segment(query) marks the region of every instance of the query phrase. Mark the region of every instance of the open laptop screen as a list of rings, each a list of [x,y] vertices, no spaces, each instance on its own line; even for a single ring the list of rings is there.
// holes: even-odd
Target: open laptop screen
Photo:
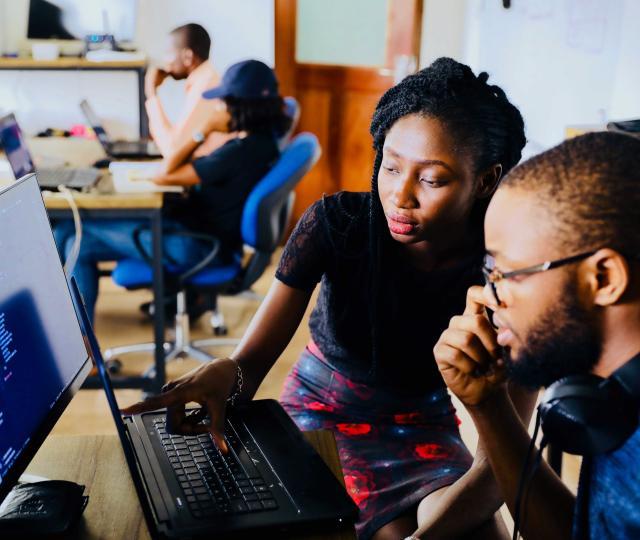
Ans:
[[[4,498],[24,470],[75,391],[83,381],[90,368],[87,352],[50,226],[36,177],[32,175],[14,184],[0,193],[0,501]]]
[[[14,114],[10,114],[0,119],[0,143],[4,150],[13,172],[16,179],[20,178],[25,175],[35,172],[35,167],[22,133]]]
[[[92,107],[90,105],[87,100],[81,100],[80,107],[87,121],[93,130],[101,144],[106,150],[111,142],[110,138]]]

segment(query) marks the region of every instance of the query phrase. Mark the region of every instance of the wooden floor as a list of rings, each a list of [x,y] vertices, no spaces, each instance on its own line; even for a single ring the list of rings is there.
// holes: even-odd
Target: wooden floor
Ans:
[[[96,330],[102,348],[152,340],[152,328],[150,322],[139,312],[138,307],[141,303],[150,299],[150,293],[143,291],[128,292],[115,286],[109,278],[102,278],[100,286],[100,294],[97,307]],[[102,390],[82,390],[74,399],[53,430],[57,434],[103,434],[116,433]],[[295,362],[309,338],[308,317],[314,301],[312,301],[303,322],[288,347],[262,384],[256,398],[278,398],[284,378]],[[247,326],[258,305],[257,301],[240,298],[221,298],[220,305],[232,337],[239,337]],[[463,406],[453,401],[462,420],[461,430],[463,439],[469,448],[474,449],[477,441],[475,429]],[[123,356],[125,373],[140,373],[152,362],[149,355]],[[568,485],[575,491],[580,461],[571,456],[565,456],[563,475]],[[176,378],[199,364],[195,361],[185,360],[171,363],[167,366],[168,378]],[[272,265],[254,287],[255,293],[265,294],[273,278],[276,267]],[[116,394],[121,407],[139,400],[141,393],[135,390],[119,390]],[[204,316],[194,330],[194,336],[207,337],[211,335]],[[212,350],[218,356],[230,354],[231,348]],[[279,253],[272,259],[277,262]]]

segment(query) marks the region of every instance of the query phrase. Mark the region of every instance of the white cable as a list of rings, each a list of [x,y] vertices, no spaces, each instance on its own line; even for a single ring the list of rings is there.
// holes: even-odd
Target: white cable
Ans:
[[[82,238],[82,224],[78,207],[71,191],[65,185],[59,185],[58,190],[63,196],[68,203],[72,212],[75,232],[74,242],[68,257],[66,259],[64,266],[64,270],[68,277],[71,275],[75,267],[79,254]],[[66,246],[59,246],[59,249],[64,252]]]

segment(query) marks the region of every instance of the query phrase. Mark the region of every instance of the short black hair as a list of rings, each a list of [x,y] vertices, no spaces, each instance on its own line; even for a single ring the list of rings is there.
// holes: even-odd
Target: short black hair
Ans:
[[[207,60],[209,57],[212,41],[207,31],[200,25],[196,23],[189,23],[178,27],[171,31],[172,35],[180,34],[183,39],[183,46],[193,51],[193,52],[200,60]]]
[[[436,60],[429,66],[406,78],[386,92],[378,103],[371,122],[370,129],[376,154],[371,183],[371,196],[369,215],[369,248],[371,256],[371,299],[370,310],[373,352],[371,375],[375,376],[380,345],[382,323],[379,291],[384,279],[383,261],[385,257],[385,246],[389,246],[390,236],[383,215],[383,211],[377,188],[377,179],[382,159],[382,150],[387,133],[399,119],[412,114],[417,114],[437,119],[452,133],[460,144],[460,150],[469,154],[474,162],[474,169],[477,173],[493,165],[500,164],[504,173],[517,164],[526,141],[522,116],[517,108],[511,104],[500,87],[488,84],[488,74],[483,72],[476,76],[470,67],[452,59],[443,57]],[[489,200],[485,199],[477,202],[471,217],[479,243],[483,242],[483,219]]]
[[[531,193],[533,200],[549,209],[556,234],[555,240],[571,251],[568,255],[588,250],[608,247],[634,259],[640,256],[640,139],[625,134],[612,132],[593,132],[570,139],[526,161],[511,171],[502,182],[500,189],[518,188]]]
[[[285,112],[285,105],[282,96],[263,98],[240,98],[230,96],[223,98],[227,106],[227,110],[231,117],[228,128],[230,132],[237,131],[260,132],[272,133],[277,136],[285,133],[288,129],[292,120]]]

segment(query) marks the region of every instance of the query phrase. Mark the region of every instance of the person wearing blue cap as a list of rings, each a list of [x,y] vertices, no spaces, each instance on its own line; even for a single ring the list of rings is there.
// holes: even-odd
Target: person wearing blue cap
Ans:
[[[174,231],[192,231],[216,237],[222,242],[218,260],[226,263],[242,245],[240,226],[243,206],[253,187],[267,172],[279,156],[276,134],[286,131],[290,122],[284,111],[284,102],[278,91],[278,82],[272,69],[258,60],[247,60],[231,66],[224,75],[220,85],[203,93],[205,99],[216,99],[226,124],[221,127],[237,135],[209,155],[178,166],[173,171],[160,174],[153,180],[160,185],[180,185],[186,188],[185,196],[174,199],[167,199],[163,208],[163,223],[167,232],[164,236],[164,251],[167,261],[177,261],[186,266],[191,266],[203,258],[209,250],[208,244],[194,238],[170,234]],[[134,231],[144,229],[140,237],[144,247],[151,250],[151,234],[147,220],[118,220],[94,219],[84,221],[82,240],[78,257],[73,273],[85,300],[89,314],[93,318],[98,292],[99,275],[97,265],[101,261],[141,257],[134,240]],[[58,223],[54,230],[61,256],[65,259],[72,249],[75,233],[72,221]],[[193,136],[193,148],[186,150],[188,156],[210,131],[221,128],[220,120],[213,121],[207,120]]]

